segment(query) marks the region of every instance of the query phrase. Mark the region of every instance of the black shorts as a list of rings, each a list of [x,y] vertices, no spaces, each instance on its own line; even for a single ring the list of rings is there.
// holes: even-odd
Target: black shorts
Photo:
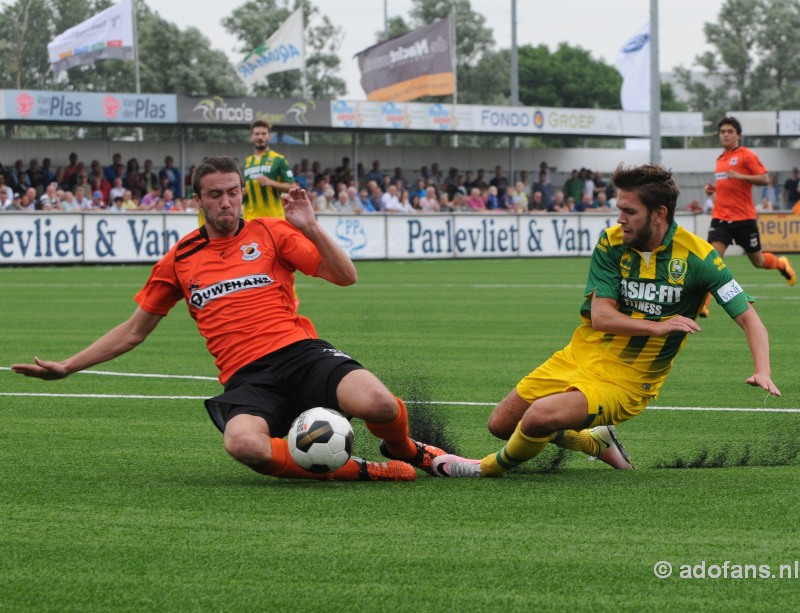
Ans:
[[[761,250],[760,238],[758,226],[756,220],[749,220],[729,222],[718,219],[712,219],[707,238],[709,243],[715,242],[719,242],[729,246],[734,242],[743,248],[745,252],[750,253],[756,252]]]
[[[271,436],[282,437],[286,435],[294,419],[305,410],[320,406],[340,411],[336,392],[339,382],[350,372],[364,368],[360,363],[320,338],[300,341],[269,354],[239,369],[226,383],[224,393],[205,401],[206,410],[217,428],[223,432],[228,421],[238,414],[248,414],[262,417],[268,424]]]

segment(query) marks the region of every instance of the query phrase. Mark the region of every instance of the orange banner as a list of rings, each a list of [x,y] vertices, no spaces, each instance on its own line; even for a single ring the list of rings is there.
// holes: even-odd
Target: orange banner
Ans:
[[[758,218],[758,223],[762,247],[763,251],[772,251],[781,253],[800,252],[800,215],[781,213],[761,213]]]
[[[453,72],[444,73],[421,76],[370,92],[367,96],[368,101],[391,101],[402,102],[415,100],[422,96],[433,96],[452,95],[455,91],[455,77]]]

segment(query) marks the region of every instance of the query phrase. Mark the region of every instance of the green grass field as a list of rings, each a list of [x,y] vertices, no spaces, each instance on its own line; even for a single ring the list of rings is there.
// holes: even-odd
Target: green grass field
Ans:
[[[439,480],[421,474],[415,483],[325,483],[269,479],[229,460],[199,399],[219,392],[213,380],[78,374],[60,382],[43,382],[0,371],[0,611],[355,611],[704,610],[796,610],[800,583],[793,564],[800,559],[798,521],[800,469],[799,287],[788,288],[777,273],[754,270],[742,256],[727,259],[771,332],[773,377],[784,394],[779,400],[743,383],[753,369],[743,333],[716,305],[682,352],[657,403],[618,430],[639,470],[624,474],[579,455],[549,451],[514,473],[497,480]],[[307,277],[297,280],[304,313],[313,319],[321,336],[357,358],[411,404],[412,416],[432,411],[446,421],[448,435],[464,454],[480,457],[500,446],[484,427],[491,408],[524,374],[566,343],[577,322],[588,259],[520,259],[516,260],[358,263],[359,284],[343,289]],[[0,311],[4,315],[0,366],[41,357],[58,360],[81,348],[133,312],[132,296],[148,277],[148,267],[0,268]],[[180,304],[140,348],[95,370],[214,377],[214,365],[184,307]],[[736,565],[769,565],[776,578],[730,578]],[[729,578],[680,578],[681,565],[705,566],[712,577],[727,560]],[[376,441],[356,423],[356,453],[379,460]],[[674,569],[670,579],[655,578],[654,564],[669,561]],[[792,578],[779,578],[780,564],[791,564]]]

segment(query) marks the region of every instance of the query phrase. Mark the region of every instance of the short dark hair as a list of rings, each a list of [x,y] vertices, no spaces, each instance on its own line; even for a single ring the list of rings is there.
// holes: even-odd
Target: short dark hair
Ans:
[[[265,128],[269,131],[272,132],[272,125],[268,122],[262,119],[257,119],[252,122],[250,127],[251,133],[254,128],[259,127]]]
[[[734,128],[738,135],[742,135],[742,128],[740,123],[735,117],[731,116],[726,116],[721,119],[718,124],[718,133],[723,125],[729,125]]]
[[[228,156],[214,157],[206,158],[195,168],[192,179],[192,185],[195,195],[201,196],[201,179],[208,174],[221,173],[238,173],[242,187],[244,187],[244,180],[238,159]]]
[[[646,165],[625,167],[623,164],[619,164],[612,174],[611,180],[617,189],[633,192],[651,213],[661,206],[667,207],[667,223],[672,224],[680,191],[674,179],[671,171],[657,164],[651,163]]]

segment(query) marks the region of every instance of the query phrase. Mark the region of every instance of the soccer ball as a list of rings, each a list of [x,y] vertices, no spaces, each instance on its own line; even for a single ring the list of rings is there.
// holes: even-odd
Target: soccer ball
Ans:
[[[354,434],[349,420],[340,413],[323,407],[316,407],[301,413],[293,423],[288,436],[289,449],[292,457],[299,466],[313,473],[326,473],[331,472],[343,466],[351,456],[353,448]]]

